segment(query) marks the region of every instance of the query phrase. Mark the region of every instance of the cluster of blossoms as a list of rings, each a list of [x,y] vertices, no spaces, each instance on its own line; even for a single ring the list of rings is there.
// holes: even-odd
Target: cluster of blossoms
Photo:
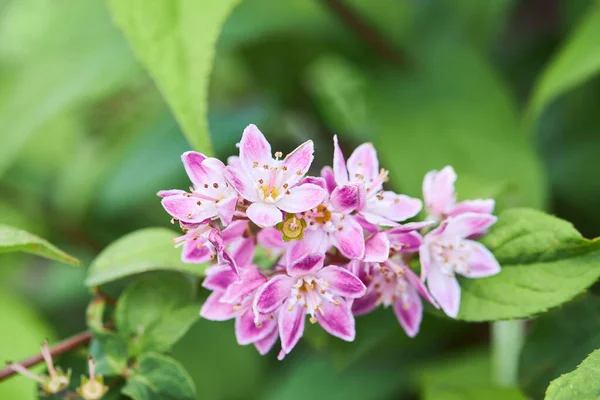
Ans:
[[[239,157],[230,157],[227,164],[196,152],[187,152],[182,155],[183,164],[193,185],[189,191],[171,190],[159,192],[164,208],[180,225],[184,234],[173,241],[183,247],[182,260],[191,263],[216,262],[208,270],[203,286],[212,291],[199,313],[206,319],[218,321],[235,319],[235,334],[240,345],[253,344],[261,354],[266,354],[280,337],[281,347],[279,360],[292,350],[303,334],[307,313],[311,323],[319,323],[329,334],[351,342],[355,336],[355,316],[368,313],[380,305],[392,307],[399,322],[409,336],[418,334],[423,312],[423,299],[453,318],[458,314],[461,294],[456,274],[471,278],[490,276],[500,272],[500,267],[492,254],[481,244],[473,240],[483,235],[496,220],[492,213],[494,200],[474,200],[457,203],[454,185],[456,174],[451,167],[427,173],[422,186],[427,219],[421,222],[400,223],[416,216],[424,208],[421,200],[383,189],[389,172],[380,168],[376,152],[371,144],[360,145],[346,161],[335,137],[333,167],[323,167],[320,177],[306,176],[313,160],[313,142],[308,140],[283,159],[279,151],[272,155],[271,146],[256,126],[250,125],[244,131],[239,147]],[[253,264],[255,249],[258,244],[278,260],[267,270]],[[408,265],[418,256],[420,260],[420,276]]]

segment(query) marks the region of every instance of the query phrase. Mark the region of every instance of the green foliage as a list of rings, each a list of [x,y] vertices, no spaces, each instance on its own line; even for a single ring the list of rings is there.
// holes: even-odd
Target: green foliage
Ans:
[[[600,382],[597,377],[600,373],[600,350],[595,350],[573,371],[558,378],[550,383],[546,392],[545,400],[592,400],[597,399],[600,395]]]
[[[95,258],[90,267],[86,281],[86,286],[98,286],[127,276],[155,270],[165,270],[185,272],[200,276],[204,274],[205,265],[188,264],[181,261],[181,250],[174,248],[171,239],[177,236],[176,232],[163,228],[146,228],[126,235],[111,244]]]
[[[192,303],[192,283],[182,275],[162,273],[142,278],[130,285],[119,298],[115,314],[115,321],[117,330],[122,337],[127,338],[130,344],[130,353],[136,355],[150,351],[163,352],[169,350],[173,344],[180,339],[197,319],[200,306]]]
[[[404,73],[379,74],[373,84],[370,99],[374,129],[373,135],[382,166],[390,170],[390,180],[403,192],[420,197],[423,177],[427,171],[452,165],[458,173],[458,191],[463,199],[483,197],[489,193],[490,188],[504,187],[505,193],[498,199],[500,207],[523,205],[539,207],[544,203],[543,181],[539,163],[528,138],[521,134],[516,107],[501,78],[481,56],[466,47],[442,40],[423,57],[420,74]]]
[[[188,373],[185,370],[178,362],[169,357],[153,353],[149,353],[140,357],[137,366],[131,370],[131,375],[121,392],[134,400],[196,400],[196,396],[194,384]]]
[[[106,376],[122,375],[127,367],[127,344],[124,339],[112,332],[97,332],[94,336],[89,349],[91,356],[96,364],[96,369],[97,373]]]
[[[600,240],[591,241],[583,238],[570,223],[537,211],[528,209],[512,209],[501,214],[498,221],[482,241],[494,254],[503,268],[501,273],[492,277],[480,279],[461,279],[462,294],[461,305],[458,318],[473,321],[484,321],[527,317],[547,310],[570,300],[590,286],[600,277]]]
[[[69,255],[51,244],[45,240],[25,231],[6,225],[0,225],[0,253],[11,252],[23,252],[30,253],[76,266],[80,264],[79,260]]]
[[[520,384],[528,394],[534,398],[541,398],[547,386],[548,382],[576,368],[580,361],[591,352],[600,347],[600,322],[597,317],[600,313],[600,299],[595,296],[586,296],[541,316],[532,322],[532,328],[527,338],[522,352],[520,369],[521,373]]]
[[[151,3],[141,0],[110,0],[109,5],[113,16],[118,26],[122,29],[140,60],[148,69],[166,98],[183,129],[189,142],[195,149],[208,154],[212,154],[207,121],[207,108],[209,78],[213,63],[216,41],[225,19],[239,0],[211,0],[200,3],[187,0],[158,0]]]
[[[597,74],[600,69],[600,44],[598,40],[600,36],[600,6],[594,5],[590,11],[584,15],[583,19],[552,61],[548,64],[540,79],[530,103],[528,117],[535,121],[543,109],[550,101]]]

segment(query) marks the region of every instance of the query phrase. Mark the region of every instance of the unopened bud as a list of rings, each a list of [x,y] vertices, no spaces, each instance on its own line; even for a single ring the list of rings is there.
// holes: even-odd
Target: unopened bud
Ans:
[[[93,359],[90,357],[88,361],[89,365],[89,369],[90,379],[82,375],[81,378],[81,386],[76,389],[77,393],[85,400],[97,400],[102,398],[106,394],[108,390],[108,386],[104,385],[103,376],[95,374],[95,365]]]

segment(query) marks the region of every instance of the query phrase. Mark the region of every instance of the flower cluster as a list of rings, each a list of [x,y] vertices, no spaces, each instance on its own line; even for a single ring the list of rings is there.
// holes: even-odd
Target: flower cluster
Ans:
[[[180,225],[184,234],[173,241],[183,247],[182,260],[191,263],[216,262],[208,270],[203,286],[212,291],[199,313],[206,319],[218,321],[235,319],[235,334],[240,345],[253,344],[261,354],[268,353],[279,337],[281,344],[280,359],[290,352],[302,337],[307,314],[311,323],[317,323],[332,335],[351,342],[355,336],[355,317],[369,312],[380,305],[392,307],[399,322],[409,336],[418,334],[423,312],[423,299],[451,317],[457,317],[460,304],[460,288],[456,273],[472,279],[498,274],[500,267],[492,254],[476,240],[497,220],[492,214],[494,200],[474,200],[457,203],[454,185],[456,174],[451,167],[427,173],[422,186],[427,218],[422,222],[401,223],[418,215],[424,209],[421,200],[383,189],[388,177],[388,171],[381,169],[375,149],[369,142],[360,146],[346,160],[334,136],[333,167],[323,167],[320,177],[306,176],[313,160],[313,142],[308,140],[282,159],[282,152],[272,153],[270,144],[256,126],[250,125],[244,131],[239,147],[239,157],[230,157],[227,164],[196,152],[182,154],[183,164],[193,185],[188,191],[172,190],[159,192],[165,209]],[[253,264],[255,248],[258,244],[278,260],[266,270]],[[420,261],[420,277],[411,266],[417,256]]]

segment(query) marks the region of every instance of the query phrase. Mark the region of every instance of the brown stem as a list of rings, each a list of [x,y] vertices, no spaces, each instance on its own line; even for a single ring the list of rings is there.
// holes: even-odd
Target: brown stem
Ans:
[[[324,4],[328,6],[339,18],[343,22],[374,49],[378,53],[387,60],[397,65],[405,67],[406,63],[404,55],[390,44],[379,31],[367,22],[367,20],[345,4],[342,0],[322,0]]]
[[[79,347],[85,345],[90,342],[93,334],[89,331],[85,331],[56,344],[50,348],[50,352],[53,357],[62,354]],[[18,363],[26,368],[31,367],[43,361],[42,354],[37,355],[22,361]],[[8,366],[1,370],[0,371],[0,382],[12,376],[16,373],[10,366]]]

